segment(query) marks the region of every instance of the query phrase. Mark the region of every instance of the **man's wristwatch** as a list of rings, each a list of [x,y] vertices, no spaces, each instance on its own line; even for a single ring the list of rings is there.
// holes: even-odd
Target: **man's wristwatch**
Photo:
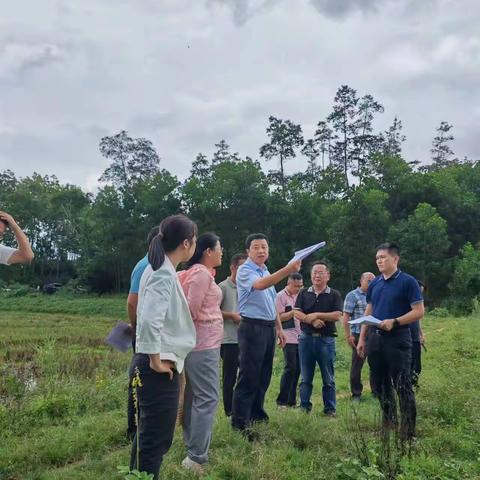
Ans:
[[[393,321],[393,328],[395,328],[399,326],[400,326],[400,322],[399,322],[398,318],[394,318]]]

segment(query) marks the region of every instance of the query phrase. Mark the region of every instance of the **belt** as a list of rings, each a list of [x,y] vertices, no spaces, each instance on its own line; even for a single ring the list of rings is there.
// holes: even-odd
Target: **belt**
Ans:
[[[368,333],[368,334],[372,333],[375,335],[383,336],[388,337],[400,337],[406,335],[409,333],[408,325],[406,326],[397,327],[389,331],[382,330],[377,328],[372,329]]]
[[[307,336],[316,337],[328,337],[335,338],[335,335],[328,335],[318,332],[303,332],[301,333]]]
[[[250,324],[265,326],[274,328],[275,324],[275,320],[271,320],[257,319],[242,316],[242,322],[244,322]]]

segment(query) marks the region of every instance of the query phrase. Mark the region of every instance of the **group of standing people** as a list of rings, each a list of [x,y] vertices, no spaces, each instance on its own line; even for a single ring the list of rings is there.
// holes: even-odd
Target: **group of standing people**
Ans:
[[[315,369],[318,363],[322,379],[323,412],[330,417],[336,416],[336,395],[334,374],[336,323],[342,316],[346,339],[352,350],[350,381],[352,400],[360,401],[362,393],[361,371],[366,357],[370,367],[370,383],[373,395],[379,398],[385,428],[399,428],[400,438],[411,441],[415,436],[416,406],[413,386],[417,384],[421,369],[420,352],[424,338],[420,323],[424,313],[423,286],[413,277],[399,269],[400,252],[398,245],[386,243],[377,247],[376,262],[380,275],[365,271],[360,278],[359,287],[348,293],[343,303],[340,293],[329,286],[331,270],[326,261],[315,262],[311,269],[311,286],[304,289],[300,261],[292,262],[272,274],[265,266],[269,256],[268,238],[262,234],[251,234],[246,241],[246,253],[235,254],[230,263],[230,276],[218,285],[215,280],[215,268],[221,265],[223,253],[219,237],[212,233],[198,235],[196,224],[184,215],[172,215],[150,232],[148,254],[138,262],[132,274],[131,287],[127,302],[128,312],[135,338],[130,378],[136,377],[136,398],[138,410],[138,425],[133,421],[135,409],[130,381],[129,400],[129,433],[133,437],[131,467],[158,476],[163,457],[172,444],[183,382],[185,377],[182,423],[187,454],[181,465],[185,468],[201,473],[207,461],[216,410],[220,397],[219,364],[223,359],[222,385],[225,414],[231,418],[232,427],[244,433],[248,439],[255,440],[254,422],[268,421],[264,400],[270,383],[276,342],[283,348],[285,365],[277,398],[278,408],[297,407],[297,385],[300,377],[300,408],[307,413],[312,409],[311,399]],[[28,238],[10,215],[0,210],[0,239],[9,228],[18,243],[17,249],[0,244],[0,264],[29,263],[34,257]],[[349,320],[372,314],[381,322],[375,326],[350,327]],[[277,294],[274,286],[286,278],[288,284]],[[399,400],[400,423],[398,419],[395,391]],[[177,267],[186,263],[187,268],[177,273]]]
[[[251,234],[246,241],[246,252],[234,255],[230,263],[230,276],[217,286],[214,269],[222,264],[223,251],[219,237],[212,233],[197,236],[197,226],[184,215],[175,215],[165,219],[149,237],[149,253],[134,269],[128,303],[130,317],[136,329],[135,354],[131,363],[130,377],[139,376],[141,385],[137,390],[139,426],[129,425],[133,440],[131,467],[154,474],[157,479],[163,456],[171,446],[182,387],[181,374],[185,377],[182,423],[186,454],[182,467],[200,473],[207,462],[216,410],[220,395],[220,357],[223,361],[222,381],[224,410],[234,428],[251,440],[255,439],[254,423],[269,421],[263,404],[271,379],[276,342],[283,349],[284,369],[276,402],[281,410],[297,406],[297,386],[300,378],[300,408],[307,413],[312,409],[311,399],[315,369],[318,364],[322,379],[323,413],[331,417],[336,417],[335,359],[336,323],[343,317],[348,342],[352,349],[351,387],[353,400],[359,400],[362,394],[361,369],[366,355],[370,364],[372,392],[379,398],[386,427],[397,424],[396,404],[393,389],[397,391],[402,419],[400,431],[404,438],[411,439],[415,433],[415,399],[412,384],[412,339],[409,326],[423,317],[423,301],[418,281],[398,269],[399,251],[395,244],[383,244],[377,249],[378,278],[369,272],[363,274],[358,288],[347,295],[344,303],[339,292],[329,286],[331,272],[328,263],[321,261],[313,263],[310,274],[312,286],[304,289],[300,261],[295,261],[272,273],[268,271],[269,244],[265,234]],[[376,327],[349,328],[347,320],[371,313],[382,322]],[[286,278],[288,283],[278,294],[274,286]],[[177,273],[177,266],[187,263],[187,268]]]

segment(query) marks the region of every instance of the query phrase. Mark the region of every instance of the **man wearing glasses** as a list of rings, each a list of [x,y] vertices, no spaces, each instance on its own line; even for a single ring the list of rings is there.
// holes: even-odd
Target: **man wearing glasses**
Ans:
[[[300,386],[300,406],[307,414],[312,408],[311,398],[315,368],[318,363],[321,372],[323,384],[322,394],[325,416],[336,417],[336,395],[334,375],[334,363],[336,354],[335,339],[337,332],[335,323],[341,318],[343,305],[341,295],[337,290],[331,289],[328,285],[330,278],[330,269],[327,263],[320,261],[312,265],[311,275],[312,287],[301,290],[295,304],[295,315],[301,322],[301,333],[299,339],[299,354],[302,380]]]

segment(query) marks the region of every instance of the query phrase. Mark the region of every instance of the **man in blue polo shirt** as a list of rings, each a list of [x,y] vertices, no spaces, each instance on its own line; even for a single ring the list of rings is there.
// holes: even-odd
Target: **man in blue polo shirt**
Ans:
[[[238,330],[239,362],[239,371],[237,383],[234,390],[232,410],[232,427],[250,434],[249,428],[254,421],[268,421],[268,416],[264,409],[264,400],[271,378],[275,348],[275,332],[283,349],[286,340],[280,319],[275,307],[276,291],[273,286],[291,274],[300,271],[301,261],[292,262],[271,275],[264,263],[268,260],[269,252],[268,238],[263,234],[257,233],[247,237],[246,244],[248,258],[238,271],[237,276],[237,287],[239,310],[241,321]]]
[[[362,326],[360,337],[357,347],[358,356],[364,357],[367,349],[369,365],[377,386],[382,410],[384,427],[397,427],[397,409],[393,387],[398,394],[401,418],[400,429],[400,439],[411,440],[415,437],[416,406],[411,377],[412,341],[409,325],[423,317],[424,313],[423,297],[416,279],[398,269],[400,257],[399,247],[393,243],[384,243],[377,248],[376,261],[380,274],[368,287],[366,315],[372,315],[382,321],[377,327]],[[367,330],[368,332],[368,343],[365,349]]]

